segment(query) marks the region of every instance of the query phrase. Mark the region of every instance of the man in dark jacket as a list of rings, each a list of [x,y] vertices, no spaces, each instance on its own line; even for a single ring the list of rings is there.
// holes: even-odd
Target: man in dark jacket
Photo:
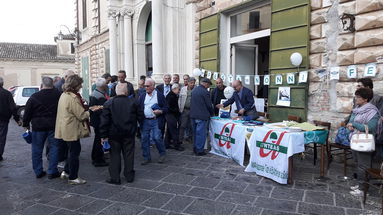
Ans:
[[[215,108],[214,113],[217,116],[219,112],[219,108],[216,108],[215,106],[218,104],[220,104],[222,99],[226,99],[224,95],[224,91],[226,87],[223,83],[223,80],[220,78],[219,77],[216,81],[216,89],[215,87],[211,94],[211,99],[212,103]]]
[[[171,91],[171,87],[172,85],[170,84],[171,80],[171,75],[169,74],[165,74],[163,77],[163,79],[164,83],[157,86],[156,89],[166,97],[169,92]]]
[[[54,138],[55,125],[58,103],[61,95],[59,91],[53,88],[53,79],[49,77],[43,77],[42,82],[42,90],[33,94],[28,100],[26,104],[25,113],[23,119],[23,127],[29,129],[31,122],[33,127],[32,138],[32,166],[37,178],[41,178],[47,174],[43,169],[43,164],[42,157],[45,141],[48,140],[49,146],[49,157],[48,178],[51,179],[59,177],[60,173],[57,168],[59,152],[59,141]]]
[[[166,99],[169,109],[168,107],[168,112],[165,116],[167,124],[167,129],[165,139],[165,145],[167,149],[170,148],[174,148],[175,150],[182,151],[184,150],[179,140],[179,134],[180,112],[179,108],[178,99],[180,89],[179,84],[173,84],[171,90],[166,97]]]
[[[90,117],[90,124],[94,129],[95,136],[94,139],[91,156],[92,160],[92,164],[96,167],[101,167],[106,166],[109,164],[105,161],[104,156],[104,154],[101,143],[101,140],[99,128],[100,122],[100,117],[102,112],[101,108],[100,110],[93,112],[91,112]],[[106,79],[102,78],[98,78],[96,81],[96,88],[92,93],[90,97],[89,106],[102,106],[107,100],[107,83]]]
[[[237,111],[235,112],[237,112],[239,116],[243,116],[245,120],[254,120],[258,118],[258,115],[255,106],[254,101],[254,97],[253,92],[249,89],[245,87],[243,87],[242,82],[238,80],[235,80],[232,85],[235,90],[233,96],[229,99],[225,103],[216,105],[217,108],[220,108],[225,107],[231,104],[236,103]]]
[[[17,115],[17,111],[16,106],[11,93],[3,88],[4,82],[3,78],[1,76],[0,78],[0,161],[4,160],[3,159],[4,148],[5,146],[7,133],[8,131],[8,127],[9,121],[12,115],[13,115],[15,121],[21,126],[21,122],[19,122],[19,116]]]
[[[214,112],[209,93],[207,89],[212,85],[211,81],[206,78],[201,79],[201,84],[192,91],[191,100],[190,117],[192,122],[194,141],[194,153],[198,156],[202,156],[207,154],[204,151],[204,146],[206,141],[208,121]]]
[[[158,162],[163,163],[165,159],[166,151],[163,139],[161,130],[163,130],[165,126],[165,120],[164,116],[168,110],[168,106],[164,95],[157,90],[155,90],[155,83],[153,79],[146,79],[145,83],[146,93],[141,95],[138,101],[140,108],[144,113],[144,119],[140,122],[141,134],[141,144],[144,160],[141,164],[146,165],[151,162],[150,149],[150,139],[152,139],[156,146],[159,152],[160,156]]]
[[[142,121],[143,113],[137,104],[135,99],[127,96],[128,94],[127,83],[119,83],[116,87],[116,96],[105,103],[101,116],[100,133],[103,142],[106,141],[110,141],[111,149],[110,158],[111,162],[109,166],[110,179],[107,180],[108,183],[115,184],[120,184],[121,160],[121,152],[124,160],[124,175],[128,183],[133,182],[135,173],[134,168],[134,159],[135,137],[138,121]]]
[[[130,97],[134,97],[134,88],[132,84],[130,82],[126,81],[126,72],[124,70],[120,70],[118,73],[118,83],[127,83],[128,91],[128,96]],[[116,96],[116,92],[115,90],[116,86],[115,84],[111,90],[110,98],[111,97]]]

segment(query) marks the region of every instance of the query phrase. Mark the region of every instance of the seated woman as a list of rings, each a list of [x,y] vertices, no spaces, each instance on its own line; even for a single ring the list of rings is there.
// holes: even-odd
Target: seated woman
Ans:
[[[367,125],[369,133],[375,135],[376,130],[379,117],[378,109],[373,105],[369,102],[373,97],[373,91],[368,88],[361,88],[355,91],[355,102],[356,106],[353,110],[349,121],[347,125],[347,128],[350,132],[349,138],[351,139],[352,135],[358,132],[365,132],[365,125]],[[353,150],[353,159],[357,168],[354,174],[358,181],[358,185],[350,187],[353,191],[349,192],[353,195],[359,196],[363,195],[363,191],[358,188],[361,188],[363,183],[364,170],[371,167],[372,157],[372,153],[368,152],[359,152]]]

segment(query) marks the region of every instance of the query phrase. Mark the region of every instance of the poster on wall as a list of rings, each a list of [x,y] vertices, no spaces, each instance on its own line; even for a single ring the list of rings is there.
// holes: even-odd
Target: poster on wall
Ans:
[[[283,106],[290,106],[291,99],[290,88],[291,87],[279,87],[277,96],[278,96],[276,105]]]

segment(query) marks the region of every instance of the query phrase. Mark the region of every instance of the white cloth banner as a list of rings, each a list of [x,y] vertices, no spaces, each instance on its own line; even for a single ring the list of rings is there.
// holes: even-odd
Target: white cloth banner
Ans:
[[[240,124],[237,124],[230,120],[218,120],[212,119],[210,122],[210,131],[211,149],[210,153],[218,155],[223,157],[232,159],[242,166],[244,166],[245,137],[246,127]]]
[[[248,143],[250,154],[250,160],[245,172],[256,172],[256,174],[269,178],[281,184],[287,184],[288,174],[288,158],[294,154],[299,153],[304,151],[304,132],[288,133],[286,131],[272,130],[266,127],[256,127]]]

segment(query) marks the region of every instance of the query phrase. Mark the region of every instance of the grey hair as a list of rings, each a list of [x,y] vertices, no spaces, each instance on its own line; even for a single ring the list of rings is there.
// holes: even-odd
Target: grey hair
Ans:
[[[153,84],[154,87],[155,85],[155,81],[154,80],[150,78],[146,78],[145,82],[149,82]]]
[[[197,80],[193,77],[190,77],[188,81],[191,82],[195,81],[194,82]]]
[[[68,70],[64,72],[64,78],[66,78],[70,76],[75,75],[74,71],[70,70]]]
[[[171,88],[172,90],[175,89],[180,88],[179,84],[174,83]]]
[[[0,78],[0,87],[3,87],[4,83],[4,80],[1,76]]]
[[[43,77],[42,80],[42,84],[44,88],[53,88],[53,79],[49,77]]]
[[[118,83],[116,86],[116,95],[127,95],[128,93],[127,83]]]
[[[163,75],[163,79],[164,78],[167,76],[171,78],[171,75],[170,74],[167,74]]]
[[[98,78],[95,83],[96,85],[96,87],[102,87],[106,85],[106,79],[104,78]]]

